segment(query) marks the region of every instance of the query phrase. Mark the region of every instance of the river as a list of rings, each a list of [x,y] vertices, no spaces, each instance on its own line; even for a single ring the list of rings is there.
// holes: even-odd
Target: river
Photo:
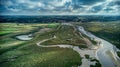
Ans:
[[[110,43],[106,41],[105,40],[95,36],[89,32],[85,31],[85,30],[82,26],[78,26],[79,31],[87,36],[100,42],[100,44],[102,47],[98,49],[97,54],[97,56],[99,60],[102,65],[102,67],[120,67],[119,64],[120,63],[116,58],[115,54],[115,50],[113,48],[114,46]],[[112,54],[112,56],[109,55]],[[116,64],[117,62],[118,64],[119,65]],[[108,54],[108,52],[109,52],[109,53]]]

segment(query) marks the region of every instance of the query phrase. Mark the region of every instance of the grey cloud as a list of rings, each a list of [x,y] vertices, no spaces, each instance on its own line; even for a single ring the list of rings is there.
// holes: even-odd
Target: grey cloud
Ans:
[[[63,14],[67,13],[68,14],[85,13],[87,14],[92,13],[97,14],[95,13],[104,12],[110,11],[108,12],[116,11],[117,14],[118,12],[119,9],[120,10],[120,8],[118,7],[112,7],[116,5],[118,6],[120,5],[120,1],[118,0],[113,0],[105,6],[104,6],[107,2],[107,0],[0,0],[0,10],[1,14],[3,12],[8,12],[6,11],[13,13],[15,13],[11,11],[16,11],[16,14],[18,9],[18,14],[20,10],[22,14],[23,11],[23,13],[27,12],[27,13],[31,12],[30,13],[34,12],[33,13],[37,12],[36,13],[38,12],[40,14],[44,13],[47,14],[57,14],[55,13],[59,14],[61,13]],[[95,5],[98,3],[103,3],[100,5]],[[116,9],[118,9],[117,11]]]

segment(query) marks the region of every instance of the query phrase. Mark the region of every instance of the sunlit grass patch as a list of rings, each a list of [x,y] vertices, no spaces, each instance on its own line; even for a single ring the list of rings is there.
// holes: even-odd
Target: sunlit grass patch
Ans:
[[[77,34],[72,26],[66,26],[62,25],[58,30],[52,33],[52,36],[56,36],[57,37],[51,40],[49,40],[47,41],[42,43],[42,45],[51,45],[64,44],[73,45],[77,45],[77,46],[85,44],[85,43],[79,34]]]
[[[21,66],[24,67],[22,66],[29,67],[27,66],[32,67],[37,67],[35,66],[43,67],[47,67],[45,66],[50,67],[48,66],[53,67],[65,67],[76,66],[81,65],[81,59],[78,53],[72,50],[73,49],[64,48],[60,48],[56,47],[52,48],[45,48],[39,47],[35,45],[28,45],[28,46],[18,49],[17,50],[8,52],[2,55],[3,57],[4,55],[4,59],[6,56],[6,58],[18,56],[19,54],[19,57],[17,58],[14,59],[16,60],[6,62],[6,63],[1,64],[5,67],[9,66],[10,67],[14,67],[18,66],[17,67]]]

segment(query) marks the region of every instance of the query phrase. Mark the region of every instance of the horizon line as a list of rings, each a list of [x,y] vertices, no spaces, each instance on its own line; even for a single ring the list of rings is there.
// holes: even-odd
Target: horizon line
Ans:
[[[18,15],[12,14],[14,15],[0,15],[1,16],[120,16],[120,15]]]

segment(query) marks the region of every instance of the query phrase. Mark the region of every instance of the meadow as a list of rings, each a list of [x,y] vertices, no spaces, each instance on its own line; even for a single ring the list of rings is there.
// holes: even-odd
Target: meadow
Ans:
[[[80,35],[78,31],[78,30],[75,29],[74,26],[61,25],[56,31],[52,33],[53,35],[53,36],[57,37],[51,40],[48,40],[48,41],[41,43],[44,45],[56,45],[65,44],[69,45],[78,46],[81,48],[87,48],[87,46],[85,42],[81,36]]]
[[[66,48],[52,47],[48,47],[46,48],[37,46],[36,43],[40,41],[41,40],[53,37],[53,34],[60,25],[59,23],[50,23],[44,24],[34,23],[36,24],[29,23],[31,24],[23,23],[1,23],[0,26],[0,67],[77,67],[77,66],[82,64],[81,59],[82,59],[77,52],[73,51],[72,49]],[[17,36],[23,34],[29,34],[27,33],[32,33],[34,38],[32,40],[26,41],[19,40],[15,38]],[[41,33],[40,29],[45,29],[43,28],[47,28],[50,30]],[[58,35],[57,33],[55,34],[61,37],[63,35]],[[67,42],[66,40],[65,42]]]

